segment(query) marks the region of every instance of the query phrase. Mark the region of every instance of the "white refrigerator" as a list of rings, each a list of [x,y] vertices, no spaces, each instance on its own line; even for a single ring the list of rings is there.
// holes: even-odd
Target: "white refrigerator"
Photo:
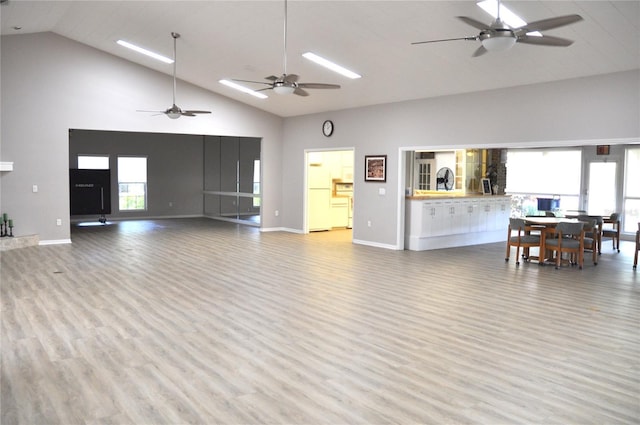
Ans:
[[[331,216],[330,212],[331,204],[331,175],[329,169],[321,165],[309,165],[307,172],[307,176],[308,198],[307,207],[309,231],[322,231],[331,229]]]

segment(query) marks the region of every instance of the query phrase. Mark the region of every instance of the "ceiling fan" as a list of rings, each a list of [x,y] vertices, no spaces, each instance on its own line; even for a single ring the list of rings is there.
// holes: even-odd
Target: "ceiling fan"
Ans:
[[[564,38],[540,35],[528,35],[532,32],[548,30],[557,28],[577,22],[583,19],[580,15],[574,14],[555,17],[532,22],[520,27],[512,28],[501,20],[500,15],[500,0],[497,1],[497,15],[495,20],[489,26],[472,18],[461,16],[456,17],[474,28],[481,30],[478,35],[465,37],[414,42],[410,44],[421,44],[439,42],[460,40],[479,41],[483,44],[474,52],[473,58],[484,54],[488,51],[500,51],[507,50],[517,43],[550,46],[558,46],[565,47],[571,45],[573,41]]]
[[[335,84],[315,83],[306,83],[298,82],[299,76],[295,74],[287,74],[287,0],[284,0],[284,38],[283,61],[283,74],[279,77],[272,75],[264,78],[270,82],[268,82],[234,79],[234,81],[261,84],[269,86],[255,91],[273,90],[278,94],[295,94],[301,96],[308,96],[309,94],[305,89],[339,89],[340,85]]]
[[[183,110],[176,105],[176,65],[177,61],[176,52],[176,41],[180,36],[180,34],[175,32],[170,32],[173,39],[173,99],[173,103],[171,107],[163,111],[148,111],[140,110],[137,112],[155,112],[158,114],[164,114],[172,119],[176,119],[182,116],[187,116],[192,117],[197,115],[195,114],[210,114],[212,111],[196,110]]]

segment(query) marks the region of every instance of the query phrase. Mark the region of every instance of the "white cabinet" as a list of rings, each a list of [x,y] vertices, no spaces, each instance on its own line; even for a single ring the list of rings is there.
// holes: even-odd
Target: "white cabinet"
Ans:
[[[421,250],[480,244],[501,241],[505,239],[510,211],[510,198],[501,196],[492,197],[486,196],[442,199],[408,199],[406,207],[405,236],[405,247],[412,250]]]
[[[331,227],[348,227],[348,216],[349,198],[331,198]]]

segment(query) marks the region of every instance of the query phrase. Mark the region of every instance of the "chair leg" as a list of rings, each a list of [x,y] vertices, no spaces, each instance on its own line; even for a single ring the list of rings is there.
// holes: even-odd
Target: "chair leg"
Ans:
[[[640,230],[637,231],[636,236],[635,250],[633,267],[634,271],[637,267],[638,259],[638,253],[640,250]]]
[[[516,266],[519,266],[520,262],[520,247],[518,244],[516,251]]]
[[[584,258],[584,249],[582,249],[577,255],[578,259],[578,263],[579,269],[581,269],[583,268]]]

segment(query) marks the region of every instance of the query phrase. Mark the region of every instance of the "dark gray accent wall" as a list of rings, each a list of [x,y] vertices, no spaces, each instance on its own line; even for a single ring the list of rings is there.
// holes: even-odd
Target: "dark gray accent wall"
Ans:
[[[200,216],[203,212],[203,136],[177,134],[122,132],[73,129],[69,131],[69,168],[77,168],[77,155],[108,155],[110,159],[111,176],[112,210],[111,218],[130,218],[188,216]],[[117,156],[147,156],[147,211],[118,211]]]

